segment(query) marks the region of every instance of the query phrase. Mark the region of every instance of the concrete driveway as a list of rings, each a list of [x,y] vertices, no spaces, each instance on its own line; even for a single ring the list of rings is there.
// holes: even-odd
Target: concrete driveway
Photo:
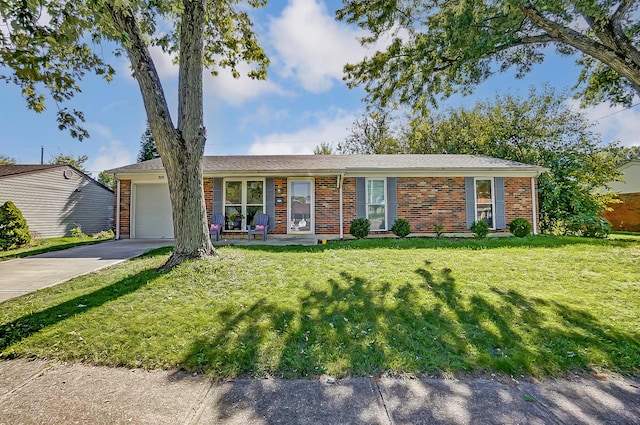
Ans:
[[[119,263],[142,254],[152,249],[173,245],[173,239],[148,240],[144,239],[134,239],[102,242],[92,245],[87,245],[8,261],[0,262],[0,302],[43,288],[61,283],[75,277]]]

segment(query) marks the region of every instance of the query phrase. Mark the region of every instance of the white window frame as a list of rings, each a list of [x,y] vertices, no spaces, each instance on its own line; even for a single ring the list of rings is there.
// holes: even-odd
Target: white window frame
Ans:
[[[495,177],[474,177],[474,221],[478,221],[478,206],[477,185],[476,181],[490,181],[491,185],[491,198],[492,218],[493,226],[488,227],[491,230],[496,230],[496,219],[495,192]]]
[[[383,181],[384,189],[384,227],[383,229],[371,229],[372,232],[381,232],[388,231],[388,203],[387,178],[383,177],[379,177],[375,178],[365,178],[365,213],[367,219],[369,219],[369,205],[382,205],[380,204],[370,204],[369,201],[370,197],[368,192],[369,186],[369,181]]]
[[[228,232],[239,232],[246,231],[247,201],[247,182],[261,181],[263,184],[263,198],[262,209],[263,213],[266,213],[266,178],[227,178],[223,179],[222,207],[223,209],[222,213],[226,216],[226,186],[227,182],[242,182],[241,207],[241,212],[244,217],[242,220],[241,229],[239,230],[224,230]],[[255,203],[250,205],[256,205]]]

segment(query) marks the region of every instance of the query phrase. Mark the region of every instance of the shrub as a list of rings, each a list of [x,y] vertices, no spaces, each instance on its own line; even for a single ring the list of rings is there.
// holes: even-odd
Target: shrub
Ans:
[[[567,225],[567,229],[566,233],[584,237],[603,238],[607,238],[611,230],[611,224],[604,218],[585,215],[571,217]]]
[[[104,230],[95,234],[94,234],[91,236],[95,239],[110,239],[114,238],[115,234],[114,234],[113,230],[109,229],[111,230]]]
[[[391,231],[397,236],[401,238],[405,237],[411,233],[411,230],[409,222],[406,219],[402,218],[398,218],[394,223],[392,227],[391,226]]]
[[[441,239],[441,238],[444,233],[444,224],[440,223],[434,223],[433,228],[436,235],[437,239]]]
[[[76,227],[71,229],[70,232],[72,236],[72,237],[81,238],[85,238],[88,236],[87,235],[83,233],[80,225],[76,223]]]
[[[471,230],[474,235],[477,239],[481,239],[486,237],[489,231],[489,226],[487,222],[483,220],[477,220],[479,221],[474,221],[471,226]]]
[[[356,218],[351,222],[349,232],[351,235],[359,239],[362,239],[367,237],[369,233],[370,229],[370,223],[368,219],[364,218]]]
[[[31,234],[25,219],[18,207],[11,201],[6,201],[0,208],[0,249],[5,250],[16,248],[28,244],[31,240]]]
[[[512,234],[517,237],[524,237],[528,236],[531,232],[532,226],[528,220],[524,218],[515,218],[509,225],[509,229]]]

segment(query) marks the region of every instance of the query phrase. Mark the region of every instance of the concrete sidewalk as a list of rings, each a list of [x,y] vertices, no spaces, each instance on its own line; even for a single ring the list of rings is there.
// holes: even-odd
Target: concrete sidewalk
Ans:
[[[0,262],[0,302],[46,287],[55,285],[84,274],[125,261],[125,260],[142,254],[154,248],[173,245],[173,239],[163,239],[161,240],[122,240],[102,242],[91,245],[79,246],[63,250],[40,254],[18,259]]]
[[[216,383],[201,375],[194,376],[179,372],[148,371],[63,364],[55,362],[13,360],[0,362],[0,424],[265,424],[615,424],[640,424],[640,380],[634,378],[577,376],[538,383],[518,382],[510,378],[470,379],[466,380],[362,378],[338,380],[327,379],[311,380],[245,379]]]

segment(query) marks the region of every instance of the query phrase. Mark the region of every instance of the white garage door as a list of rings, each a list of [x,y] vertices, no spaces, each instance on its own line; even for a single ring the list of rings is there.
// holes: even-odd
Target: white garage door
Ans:
[[[174,238],[171,208],[168,186],[163,184],[137,184],[135,188],[135,222],[134,237],[139,239],[150,238]]]

